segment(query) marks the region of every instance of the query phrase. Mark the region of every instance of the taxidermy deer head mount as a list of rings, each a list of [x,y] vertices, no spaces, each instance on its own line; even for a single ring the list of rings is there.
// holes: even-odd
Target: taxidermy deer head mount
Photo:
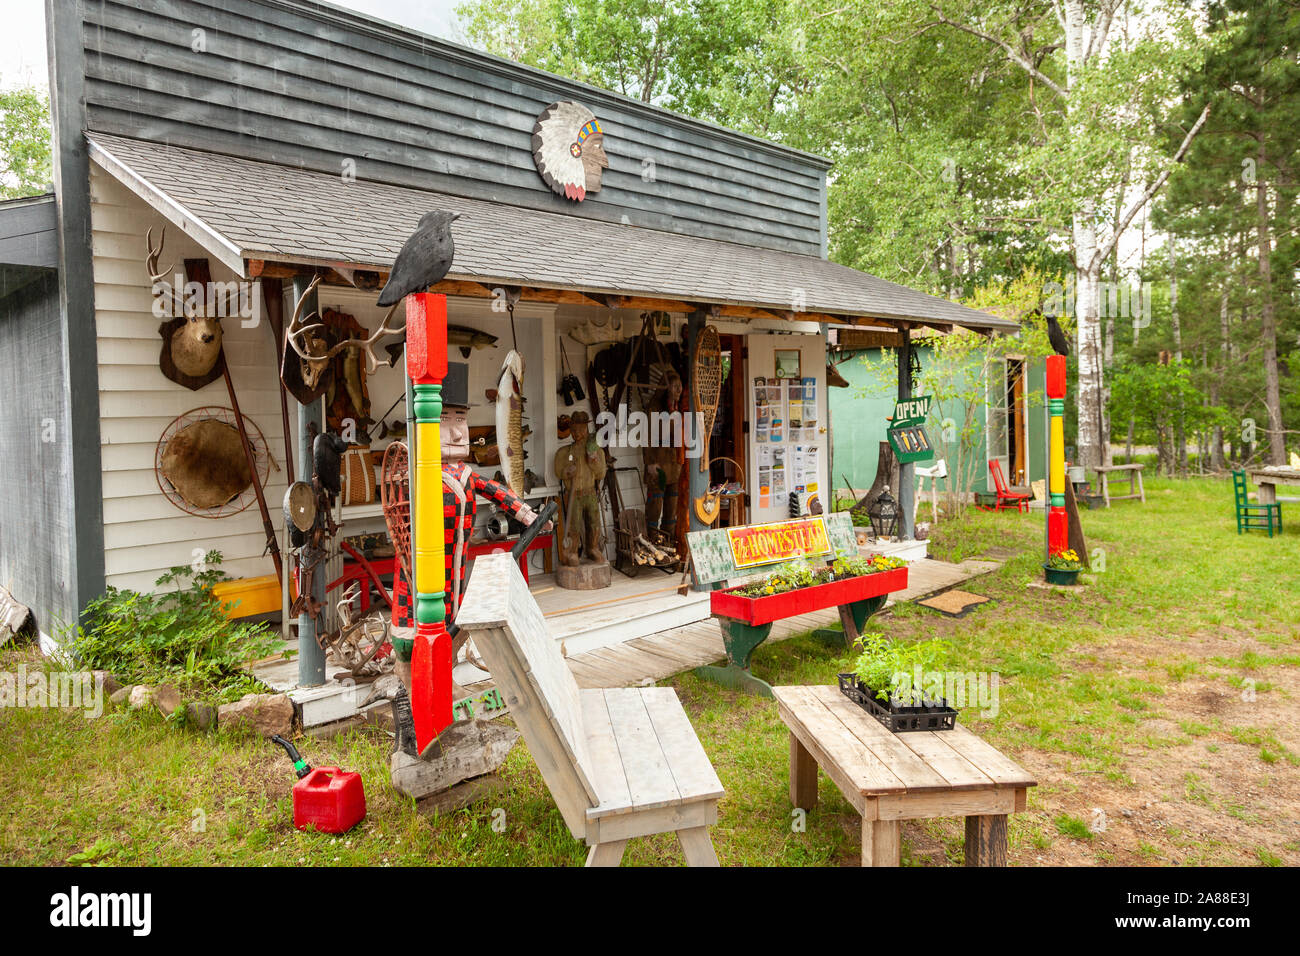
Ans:
[[[321,318],[314,312],[304,320],[302,314],[305,303],[320,283],[322,276],[316,275],[296,303],[290,322],[285,331],[286,343],[300,359],[302,381],[308,390],[315,390],[332,359],[346,349],[361,349],[365,352],[368,374],[373,374],[381,363],[374,353],[374,346],[382,336],[404,334],[404,327],[392,328],[388,324],[398,308],[398,304],[392,307],[377,330],[366,339],[348,339],[332,346],[322,332],[327,326],[322,322],[310,320]],[[381,364],[389,365],[386,357]]]
[[[210,282],[199,295],[186,297],[185,288],[168,282],[171,266],[160,269],[157,263],[165,242],[165,226],[156,247],[152,244],[152,229],[148,230],[146,238],[147,251],[146,266],[154,293],[169,296],[169,301],[163,304],[164,314],[172,316],[158,330],[164,341],[159,365],[167,377],[192,389],[197,389],[209,383],[221,374],[223,332],[219,310],[209,301],[206,292]]]

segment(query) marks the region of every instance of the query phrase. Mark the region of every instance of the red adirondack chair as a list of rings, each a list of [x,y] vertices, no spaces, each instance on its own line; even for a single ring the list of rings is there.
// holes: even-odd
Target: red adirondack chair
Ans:
[[[1030,493],[1013,491],[1008,484],[1003,474],[1000,463],[997,459],[988,459],[989,469],[994,481],[996,500],[994,506],[978,505],[982,510],[991,511],[1000,511],[1015,507],[1017,511],[1027,512],[1029,508],[1029,501],[1031,497]]]

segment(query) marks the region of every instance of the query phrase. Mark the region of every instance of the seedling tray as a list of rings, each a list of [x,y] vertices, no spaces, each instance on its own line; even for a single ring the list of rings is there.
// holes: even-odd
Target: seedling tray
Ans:
[[[958,711],[947,705],[946,699],[917,705],[899,705],[892,700],[880,701],[870,689],[861,687],[855,674],[842,672],[838,677],[841,692],[861,707],[890,731],[896,733],[922,731],[941,731],[954,729]]]

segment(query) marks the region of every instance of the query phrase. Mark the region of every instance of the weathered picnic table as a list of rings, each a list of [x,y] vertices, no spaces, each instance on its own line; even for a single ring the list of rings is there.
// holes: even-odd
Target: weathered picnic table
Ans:
[[[1008,814],[1026,809],[1028,788],[1037,784],[1026,770],[959,724],[951,731],[892,733],[832,686],[778,686],[773,689],[780,717],[790,730],[790,794],[793,805],[810,812],[817,804],[817,772],[819,765],[862,818],[862,866],[897,866],[900,862],[900,820],[964,815],[966,866],[1006,866]]]
[[[1129,463],[1120,465],[1102,466],[1093,466],[1093,470],[1098,474],[1101,494],[1108,508],[1112,500],[1140,499],[1145,504],[1145,496],[1142,478],[1142,471],[1145,466],[1141,463]],[[1127,472],[1129,481],[1129,493],[1125,495],[1110,495],[1109,490],[1109,474]]]
[[[773,622],[837,606],[843,632],[826,629],[814,632],[819,638],[852,647],[869,618],[886,604],[889,593],[907,588],[907,567],[895,569],[757,598],[745,598],[724,589],[710,592],[710,611],[719,622],[728,659],[726,665],[696,667],[695,674],[726,686],[763,696],[772,696],[772,687],[749,671],[753,652],[769,636]],[[711,585],[748,576],[797,557],[813,563],[843,555],[857,556],[858,549],[850,515],[844,512],[779,522],[693,532],[687,535],[696,582]]]
[[[1279,501],[1277,485],[1300,486],[1300,468],[1285,466],[1265,466],[1251,469],[1248,473],[1258,488],[1257,499],[1260,504],[1273,504]],[[1295,499],[1280,499],[1286,501]]]

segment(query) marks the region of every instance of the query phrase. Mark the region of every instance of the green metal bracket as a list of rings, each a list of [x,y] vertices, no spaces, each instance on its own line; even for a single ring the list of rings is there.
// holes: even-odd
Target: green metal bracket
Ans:
[[[888,594],[884,594],[851,603],[847,606],[852,618],[857,634],[861,634],[867,621],[884,607],[888,598]],[[840,647],[852,650],[856,637],[843,629],[819,628],[812,633],[815,638],[834,647]]]
[[[772,624],[753,625],[727,618],[718,618],[729,663],[722,666],[708,665],[696,668],[694,673],[703,679],[711,680],[729,688],[767,697],[772,697],[772,687],[752,674],[749,668],[754,651],[770,634]]]
[[[709,680],[733,690],[737,690],[764,697],[773,697],[772,686],[751,674],[748,668],[742,668],[729,663],[725,665],[707,665],[695,668],[694,673],[702,679]]]

